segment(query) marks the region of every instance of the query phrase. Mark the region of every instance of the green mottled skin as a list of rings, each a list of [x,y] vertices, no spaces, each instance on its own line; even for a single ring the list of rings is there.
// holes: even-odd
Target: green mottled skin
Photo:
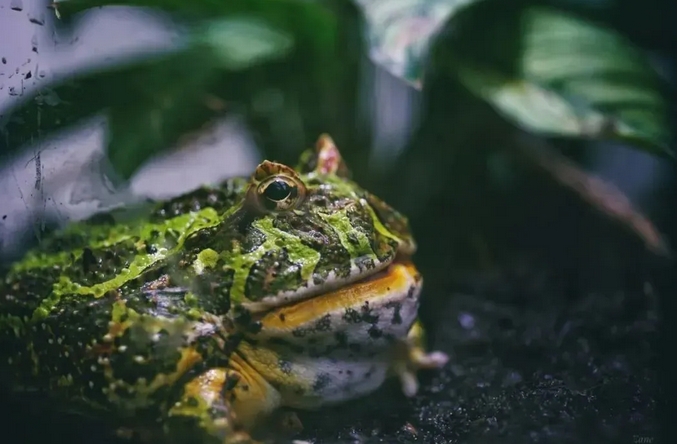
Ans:
[[[348,284],[391,262],[399,251],[413,248],[405,218],[340,174],[321,172],[313,154],[306,154],[307,165],[294,173],[307,191],[292,210],[265,212],[245,197],[258,179],[233,179],[215,187],[204,187],[174,199],[154,204],[144,216],[121,222],[106,214],[64,228],[15,263],[0,285],[0,369],[3,384],[16,391],[44,392],[60,401],[59,407],[91,413],[101,412],[115,424],[138,429],[165,422],[171,409],[193,419],[181,423],[180,431],[193,439],[229,440],[224,435],[236,430],[227,400],[185,400],[192,380],[211,369],[234,369],[229,360],[244,336],[255,337],[262,325],[252,320],[255,312],[270,312],[280,305],[315,296]],[[219,404],[229,425],[218,422]]]

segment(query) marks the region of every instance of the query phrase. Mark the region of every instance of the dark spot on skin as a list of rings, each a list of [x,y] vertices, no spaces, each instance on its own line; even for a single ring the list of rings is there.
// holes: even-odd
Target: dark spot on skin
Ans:
[[[347,308],[343,316],[343,320],[344,320],[349,323],[360,323],[362,320],[361,316],[359,312],[351,308]]]
[[[240,379],[237,375],[233,374],[230,374],[224,384],[224,390],[228,391],[233,390],[236,386]]]
[[[248,326],[248,332],[255,334],[259,333],[262,329],[263,325],[261,321],[257,321],[255,322],[251,322]]]
[[[382,330],[378,328],[374,325],[373,325],[369,328],[368,332],[371,338],[376,339],[380,338],[383,334]]]
[[[82,255],[82,265],[84,273],[88,273],[96,264],[97,260],[94,254],[90,248],[84,248]]]
[[[379,316],[373,315],[368,302],[366,301],[362,307],[361,308],[361,316],[363,321],[372,324],[376,323],[379,319]]]
[[[2,218],[2,220],[6,220],[7,216],[8,215],[3,215]]]
[[[351,370],[347,370],[347,372],[346,372],[348,376],[353,376],[353,371]]]
[[[330,384],[331,380],[331,376],[327,373],[319,373],[316,377],[312,387],[313,391],[317,392],[322,390],[328,386]]]
[[[402,306],[400,303],[396,302],[392,302],[388,304],[387,303],[387,308],[393,308],[394,310],[391,321],[391,323],[395,325],[403,323],[402,322],[402,318],[400,312]]]
[[[249,385],[242,385],[241,387],[243,391],[248,392],[249,390]]]
[[[224,347],[224,352],[228,355],[234,352],[244,337],[242,333],[233,333],[228,336],[225,342]]]
[[[315,330],[318,331],[329,331],[331,327],[331,314],[327,314],[324,316],[316,322],[315,326]]]
[[[408,291],[407,296],[408,299],[412,299],[414,297],[415,291],[416,289],[414,285],[412,287],[411,285]]]
[[[252,319],[251,313],[241,305],[239,305],[234,308],[234,320],[237,324],[241,326],[245,326],[249,325]]]
[[[278,364],[279,368],[282,372],[286,374],[290,374],[292,371],[292,363],[289,361],[283,359],[279,359]]]
[[[349,323],[358,323],[363,322],[373,324],[379,320],[379,316],[373,314],[368,302],[366,301],[361,308],[360,313],[352,308],[346,308],[342,319]]]
[[[279,314],[279,318],[281,322],[285,322],[286,316],[285,318],[285,314],[281,313]]]

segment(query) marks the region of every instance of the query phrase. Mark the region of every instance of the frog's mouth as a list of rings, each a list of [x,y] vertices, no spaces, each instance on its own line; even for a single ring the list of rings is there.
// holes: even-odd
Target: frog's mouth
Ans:
[[[366,282],[380,278],[389,273],[390,265],[403,264],[412,267],[410,251],[398,251],[396,255],[389,260],[379,261],[375,260],[373,267],[360,269],[359,267],[353,267],[351,273],[345,277],[339,278],[331,274],[324,279],[322,283],[314,283],[315,276],[310,277],[308,284],[295,290],[264,297],[258,301],[243,302],[242,306],[251,312],[258,313],[285,306],[291,305],[304,300],[316,297],[320,297],[339,289],[358,288]],[[419,272],[415,278],[419,281]]]

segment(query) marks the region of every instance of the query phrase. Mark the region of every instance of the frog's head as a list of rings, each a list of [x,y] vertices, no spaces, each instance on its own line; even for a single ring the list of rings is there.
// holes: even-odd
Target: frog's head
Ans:
[[[240,232],[248,248],[241,247],[241,258],[234,258],[234,268],[242,267],[242,287],[241,299],[250,310],[258,311],[314,296],[372,277],[397,260],[407,260],[415,249],[407,219],[382,201],[349,179],[349,173],[336,146],[329,136],[321,135],[314,150],[303,153],[297,168],[269,161],[262,162],[251,176],[240,212]],[[233,281],[237,288],[239,278]],[[234,288],[236,296],[240,289]]]

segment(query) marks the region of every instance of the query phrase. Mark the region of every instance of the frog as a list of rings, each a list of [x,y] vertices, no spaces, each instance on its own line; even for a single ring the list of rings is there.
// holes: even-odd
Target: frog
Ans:
[[[449,358],[443,351],[426,352],[425,332],[418,315],[423,279],[412,260],[416,247],[407,217],[354,182],[337,146],[328,134],[322,134],[312,149],[304,151],[295,167],[265,159],[249,177],[235,177],[130,211],[106,211],[53,232],[11,266],[0,284],[0,382],[17,395],[38,393],[49,401],[51,407],[105,420],[119,436],[153,442],[221,444],[261,442],[280,432],[289,437],[303,429],[296,411],[316,410],[369,395],[394,377],[407,398],[418,393],[418,370],[443,368]],[[262,437],[262,430],[277,431]]]

